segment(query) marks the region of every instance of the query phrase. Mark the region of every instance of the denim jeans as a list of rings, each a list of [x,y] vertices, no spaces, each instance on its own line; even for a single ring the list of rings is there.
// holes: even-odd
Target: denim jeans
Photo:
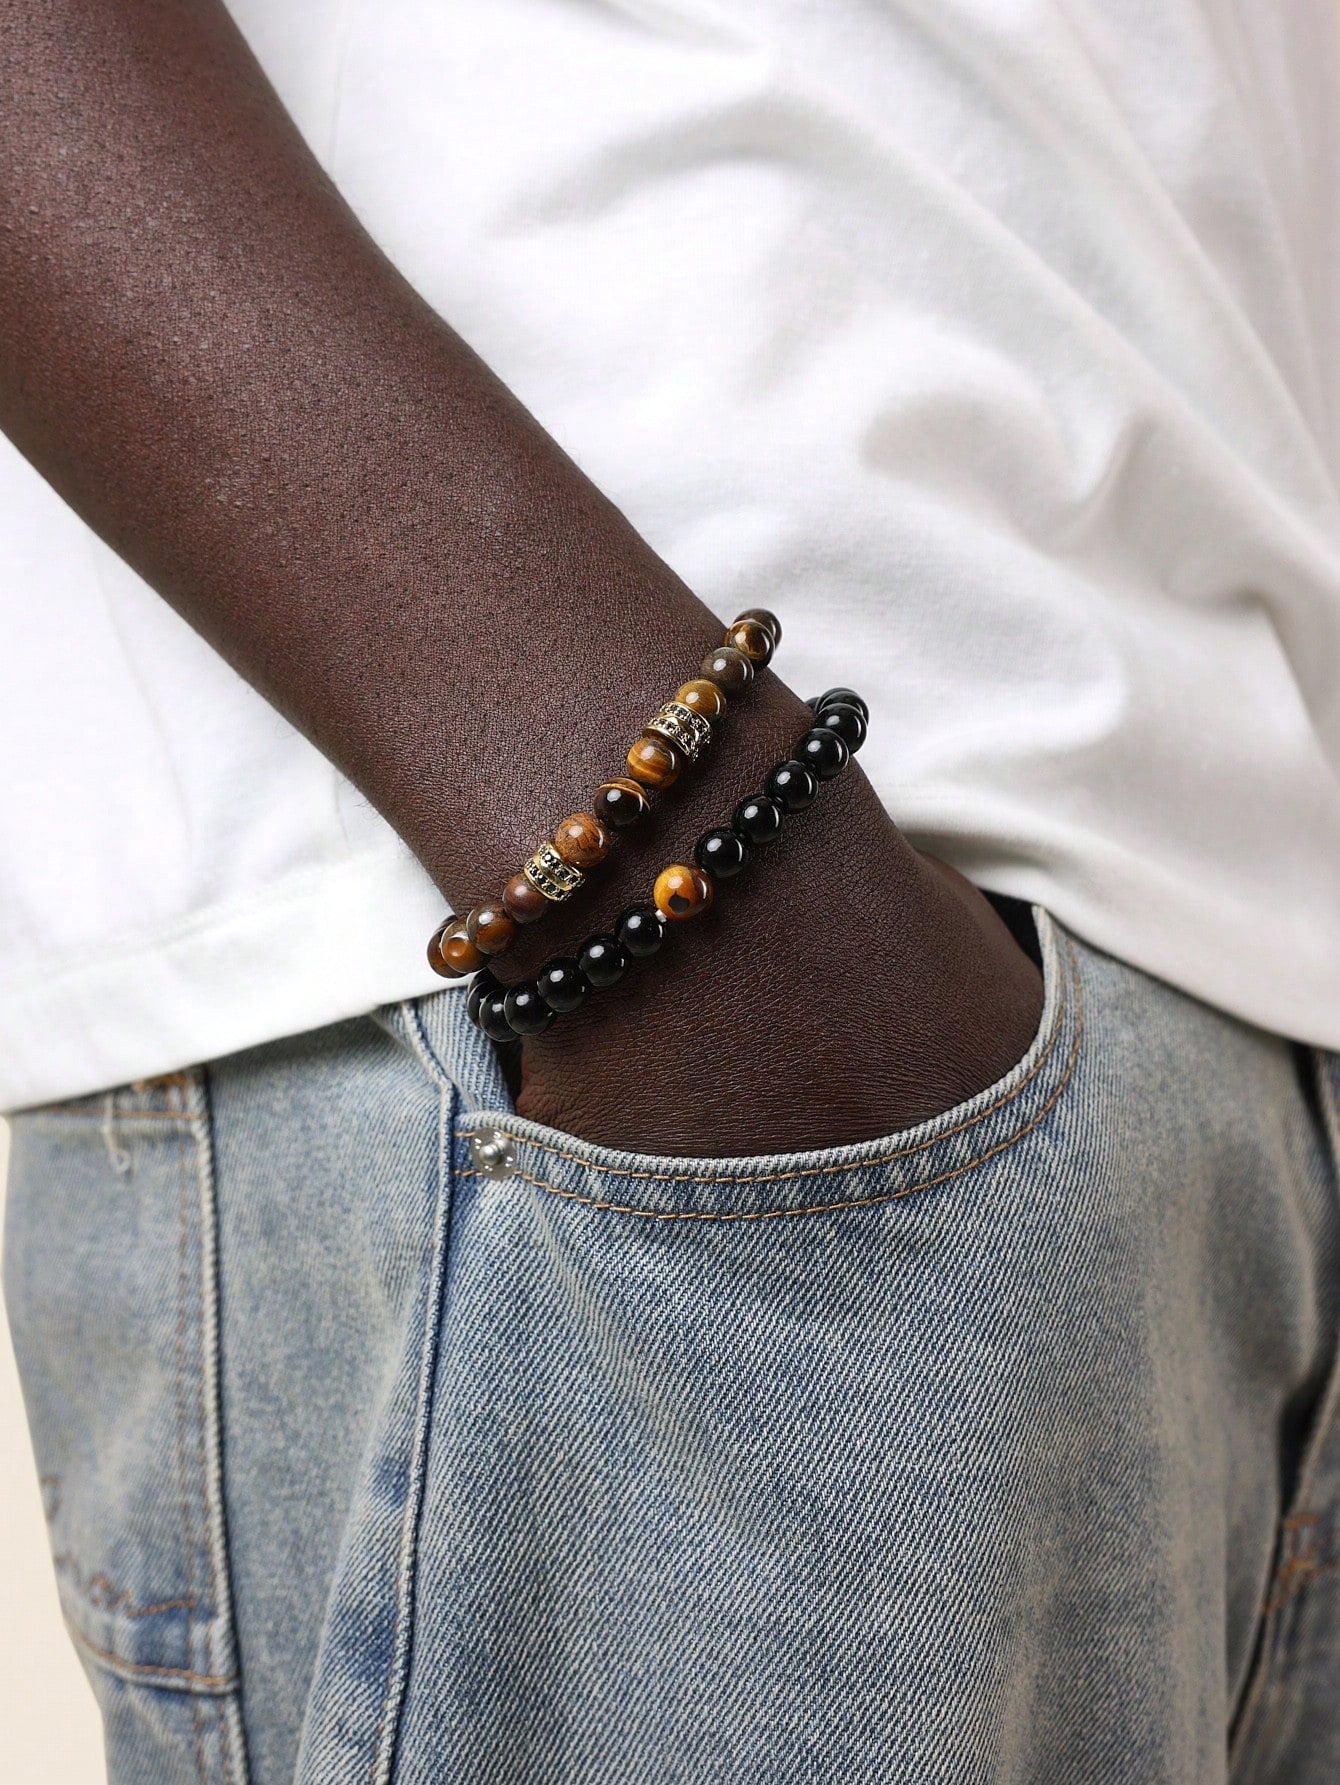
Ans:
[[[116,1785],[441,1785],[961,1782],[1333,1782],[1340,1774],[1340,1435],[1336,1415],[1338,1061],[1252,1030],[1083,945],[1039,913],[1047,1005],[1030,1052],[996,1087],[912,1131],[823,1152],[718,1160],[620,1154],[516,1118],[498,1064],[453,992],[15,1121],[5,1280],[67,1618],[101,1702]]]

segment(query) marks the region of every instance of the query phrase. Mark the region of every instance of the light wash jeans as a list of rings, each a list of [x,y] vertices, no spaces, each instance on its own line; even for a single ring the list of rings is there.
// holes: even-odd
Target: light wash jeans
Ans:
[[[1031,1051],[998,1086],[915,1130],[831,1151],[725,1160],[637,1156],[595,1147],[516,1118],[495,1059],[453,992],[15,1122],[6,1283],[67,1617],[101,1702],[116,1785],[658,1785],[1065,1781],[1333,1785],[1340,1776],[1340,1438],[1336,1412],[1338,1062],[1252,1030],[1082,945],[1041,916],[1047,1007]]]

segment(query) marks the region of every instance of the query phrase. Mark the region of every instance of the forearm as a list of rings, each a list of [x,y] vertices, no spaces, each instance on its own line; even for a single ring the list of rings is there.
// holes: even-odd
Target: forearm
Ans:
[[[207,0],[54,0],[39,9],[7,3],[0,122],[4,245],[0,268],[0,420],[71,504],[373,799],[455,899],[493,889],[564,812],[582,807],[640,726],[719,637],[719,624],[376,248],[311,157],[222,8]],[[773,687],[752,697],[795,726],[791,700]]]

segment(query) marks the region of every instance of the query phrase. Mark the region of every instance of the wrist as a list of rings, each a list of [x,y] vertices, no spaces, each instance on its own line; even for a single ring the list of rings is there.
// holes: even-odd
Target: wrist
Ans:
[[[807,706],[766,670],[746,687],[731,693],[726,714],[714,724],[711,739],[696,763],[652,800],[650,812],[632,828],[615,832],[609,853],[572,898],[547,909],[541,921],[518,925],[509,947],[491,962],[498,977],[507,984],[531,977],[546,959],[573,952],[588,935],[610,929],[625,906],[648,901],[658,872],[672,862],[692,862],[695,841],[707,829],[725,824],[742,796],[760,791],[767,770],[790,753],[813,720]],[[590,808],[593,788],[603,774],[586,769],[584,789],[567,808],[551,796],[534,829],[524,829],[509,815],[514,847],[499,871],[490,861],[491,884],[501,885],[529,856],[566,810]],[[641,721],[633,719],[610,731],[619,741],[605,752],[604,772],[622,772],[622,758]],[[759,853],[775,854],[774,844]]]

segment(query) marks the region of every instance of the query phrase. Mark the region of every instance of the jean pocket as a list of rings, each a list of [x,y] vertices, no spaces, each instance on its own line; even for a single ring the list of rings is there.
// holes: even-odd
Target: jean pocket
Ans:
[[[62,1609],[104,1710],[111,1777],[216,1778],[240,1784],[244,1772],[234,1695],[237,1671],[227,1575],[220,1474],[214,1186],[206,1093],[200,1074],[183,1073],[13,1118],[4,1266],[7,1307],[41,1481]]]
[[[752,1221],[871,1208],[956,1182],[1007,1155],[1017,1142],[1041,1128],[1072,1082],[1084,1032],[1082,990],[1074,945],[1045,911],[1035,911],[1045,984],[1044,1005],[1037,1032],[1025,1055],[999,1081],[965,1102],[916,1127],[860,1143],[833,1148],[722,1159],[640,1154],[593,1144],[517,1116],[507,1107],[472,1109],[460,1124],[464,1139],[497,1136],[481,1164],[478,1144],[461,1164],[462,1176],[512,1175],[557,1198],[617,1214],[667,1222]]]

